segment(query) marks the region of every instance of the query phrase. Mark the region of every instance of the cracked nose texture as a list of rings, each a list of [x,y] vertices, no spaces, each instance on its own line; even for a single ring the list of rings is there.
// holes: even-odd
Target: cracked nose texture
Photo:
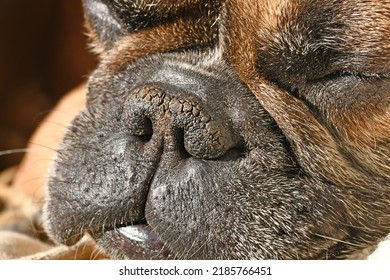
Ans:
[[[191,156],[204,159],[216,159],[222,156],[235,145],[233,134],[229,126],[225,121],[229,118],[221,116],[223,110],[208,111],[203,103],[194,96],[187,93],[179,92],[173,92],[154,86],[147,86],[136,89],[126,100],[126,111],[129,129],[129,133],[147,140],[153,140],[156,136],[163,139],[165,149],[179,149]]]

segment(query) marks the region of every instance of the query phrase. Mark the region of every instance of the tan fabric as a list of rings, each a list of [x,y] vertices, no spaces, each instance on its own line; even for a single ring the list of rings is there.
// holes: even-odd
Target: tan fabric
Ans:
[[[36,254],[38,252],[44,252],[51,249],[51,246],[38,240],[24,234],[6,230],[0,230],[0,259],[4,260],[9,259],[14,259],[21,258],[27,256]]]

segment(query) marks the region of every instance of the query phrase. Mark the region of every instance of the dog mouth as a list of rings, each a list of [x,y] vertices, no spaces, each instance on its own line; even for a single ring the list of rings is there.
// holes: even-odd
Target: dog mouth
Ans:
[[[109,254],[113,254],[121,256],[125,259],[146,260],[165,260],[174,259],[174,255],[160,238],[149,224],[145,223],[139,223],[126,226],[117,227],[117,228],[105,231],[98,237],[94,237],[99,245]]]

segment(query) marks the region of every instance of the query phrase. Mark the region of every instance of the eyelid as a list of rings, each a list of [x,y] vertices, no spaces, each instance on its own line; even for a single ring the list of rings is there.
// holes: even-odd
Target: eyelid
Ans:
[[[336,70],[325,75],[310,79],[307,80],[308,83],[313,83],[323,81],[327,81],[344,77],[353,77],[358,79],[361,80],[367,79],[384,80],[390,79],[390,72],[388,73],[384,73],[364,72],[366,71],[361,72],[353,70]]]
[[[388,73],[383,73],[365,72],[366,71],[361,72],[355,71],[344,70],[340,72],[342,73],[340,74],[345,75],[350,75],[360,77],[374,78],[383,79],[390,78],[390,72]]]

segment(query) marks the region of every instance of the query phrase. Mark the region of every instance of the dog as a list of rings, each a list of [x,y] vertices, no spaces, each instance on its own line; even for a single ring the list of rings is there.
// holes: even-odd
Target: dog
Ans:
[[[99,55],[100,65],[89,78],[86,108],[73,120],[57,152],[48,182],[44,209],[45,227],[53,239],[68,245],[75,243],[87,232],[112,259],[344,259],[357,251],[375,244],[389,233],[390,225],[390,1],[314,0],[255,0],[163,0],[131,1],[83,0],[92,49]]]

